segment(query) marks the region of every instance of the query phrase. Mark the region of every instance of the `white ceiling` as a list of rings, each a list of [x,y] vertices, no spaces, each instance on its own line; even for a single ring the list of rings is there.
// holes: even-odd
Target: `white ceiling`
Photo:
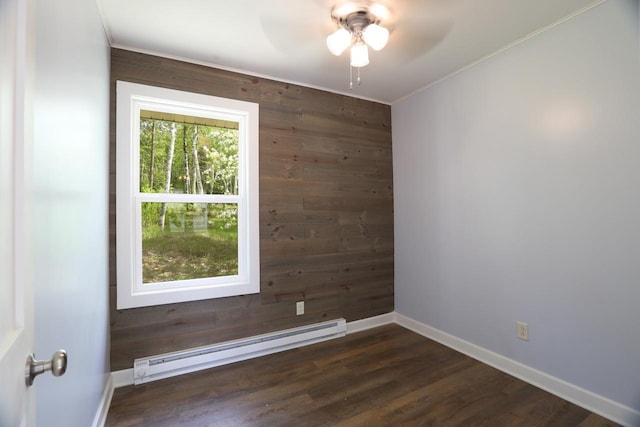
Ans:
[[[348,53],[336,58],[326,49],[325,38],[336,28],[330,17],[331,7],[342,0],[98,0],[106,30],[113,46],[183,59],[387,103],[392,103],[527,36],[605,0],[381,0],[391,11],[392,17],[381,24],[392,28],[389,43],[381,52],[370,51],[370,64],[362,69],[362,84],[349,91]]]

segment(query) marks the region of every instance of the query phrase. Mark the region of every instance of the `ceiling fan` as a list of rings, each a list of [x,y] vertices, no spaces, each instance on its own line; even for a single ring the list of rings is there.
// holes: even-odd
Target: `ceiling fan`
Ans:
[[[338,29],[326,38],[327,47],[332,54],[339,56],[348,48],[350,48],[350,69],[351,73],[350,88],[353,88],[353,79],[352,72],[353,68],[357,68],[357,84],[360,85],[360,68],[369,64],[368,47],[378,51],[385,47],[389,39],[389,30],[381,24],[390,14],[389,9],[380,3],[374,2],[346,2],[333,7],[331,11],[331,18],[337,24]]]
[[[349,61],[350,71],[356,70],[358,74],[361,68],[369,64],[369,48],[378,51],[388,45],[384,52],[379,54],[388,63],[396,63],[414,60],[430,50],[444,38],[452,26],[453,9],[459,5],[462,0],[282,0],[275,0],[261,15],[261,22],[265,35],[272,45],[285,54],[302,57],[312,51],[319,56],[319,46],[326,43],[324,53],[328,51],[338,56],[349,48]],[[330,55],[321,59],[327,62]],[[356,83],[361,83],[358,75]]]

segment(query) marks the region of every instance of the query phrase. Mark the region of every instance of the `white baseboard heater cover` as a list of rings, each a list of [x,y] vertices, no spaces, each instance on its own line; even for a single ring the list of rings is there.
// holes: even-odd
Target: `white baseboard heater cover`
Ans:
[[[335,338],[346,336],[346,322],[343,318],[334,320],[236,340],[174,352],[134,360],[134,384],[139,384],[205,369],[270,354]]]

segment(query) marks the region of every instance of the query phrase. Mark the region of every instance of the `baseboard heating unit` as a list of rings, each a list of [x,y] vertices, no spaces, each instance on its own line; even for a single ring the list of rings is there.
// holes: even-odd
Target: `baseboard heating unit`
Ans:
[[[231,341],[143,358],[134,360],[134,384],[139,384],[244,360],[287,350],[335,338],[346,336],[346,323],[345,318],[329,321]]]

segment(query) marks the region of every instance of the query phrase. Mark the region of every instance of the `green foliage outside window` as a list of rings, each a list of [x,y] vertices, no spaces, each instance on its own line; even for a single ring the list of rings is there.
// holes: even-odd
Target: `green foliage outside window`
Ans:
[[[238,218],[237,205],[217,203],[189,203],[143,202],[142,211],[143,282],[148,283],[231,275],[238,274]],[[205,194],[238,195],[238,130],[219,127],[141,118],[140,123],[140,189],[142,193]]]

